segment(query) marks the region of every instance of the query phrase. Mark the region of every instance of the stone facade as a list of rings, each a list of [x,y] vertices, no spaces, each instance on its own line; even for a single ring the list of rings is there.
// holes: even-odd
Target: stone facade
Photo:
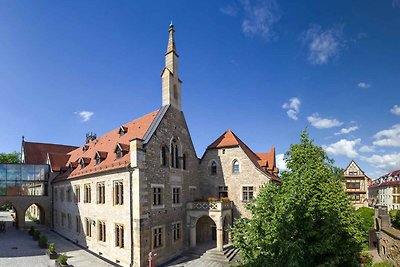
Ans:
[[[377,250],[379,255],[382,259],[390,262],[396,266],[400,266],[400,230],[397,229],[391,226],[389,217],[387,213],[387,209],[385,207],[381,208],[375,208],[374,224],[376,232],[377,238]]]
[[[261,171],[253,162],[245,152],[242,147],[238,146],[234,147],[227,147],[216,149],[207,149],[201,160],[200,167],[201,185],[202,195],[217,198],[221,197],[224,191],[226,190],[226,195],[234,204],[233,216],[236,218],[243,216],[247,217],[251,215],[245,206],[254,196],[256,196],[261,186],[270,181],[272,179],[266,173]],[[234,172],[233,162],[239,163],[239,168],[238,172]],[[214,162],[216,165],[216,172],[213,172],[211,166]]]

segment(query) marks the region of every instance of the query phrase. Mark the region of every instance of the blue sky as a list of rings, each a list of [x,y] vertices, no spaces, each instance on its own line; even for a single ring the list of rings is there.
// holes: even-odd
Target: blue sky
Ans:
[[[275,145],[279,160],[292,143],[298,142],[300,131],[307,127],[316,144],[323,146],[339,167],[346,167],[352,158],[373,178],[400,167],[400,0],[320,1],[207,1],[182,1],[0,1],[0,112],[2,119],[0,135],[0,152],[19,150],[22,134],[29,141],[83,145],[86,132],[92,131],[100,135],[140,116],[159,108],[161,104],[161,85],[160,74],[163,67],[168,35],[168,24],[173,20],[180,66],[180,77],[183,81],[183,108],[199,158],[208,145],[227,129],[231,129],[256,152],[267,151]]]

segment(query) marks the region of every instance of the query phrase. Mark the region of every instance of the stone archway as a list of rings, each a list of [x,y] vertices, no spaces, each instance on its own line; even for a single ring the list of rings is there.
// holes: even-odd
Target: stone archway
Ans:
[[[40,205],[36,203],[33,203],[25,209],[25,214],[24,212],[25,220],[25,226],[26,228],[27,224],[37,223],[44,224],[46,223],[46,213],[44,208]]]
[[[1,217],[5,216],[4,217],[4,221],[8,221],[11,216],[12,220],[11,224],[17,228],[18,228],[18,220],[20,212],[18,210],[12,202],[7,200],[0,201],[0,208],[1,206],[0,212],[2,212],[3,213]],[[3,218],[0,218],[0,221],[3,221]]]
[[[196,225],[196,244],[209,243],[214,243],[216,246],[217,235],[215,222],[207,215],[204,215],[197,220]]]

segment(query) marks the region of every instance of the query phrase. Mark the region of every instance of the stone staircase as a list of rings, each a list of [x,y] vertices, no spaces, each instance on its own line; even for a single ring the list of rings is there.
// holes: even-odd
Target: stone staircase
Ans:
[[[204,260],[221,262],[222,263],[228,263],[232,261],[239,251],[239,249],[234,247],[230,244],[226,245],[224,245],[223,250],[224,251],[219,251],[215,248],[206,251],[200,258]]]

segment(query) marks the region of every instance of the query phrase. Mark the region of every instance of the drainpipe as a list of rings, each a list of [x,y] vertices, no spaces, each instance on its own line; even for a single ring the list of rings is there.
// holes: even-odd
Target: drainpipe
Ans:
[[[133,244],[134,246],[133,237],[133,220],[132,213],[133,215],[132,198],[132,174],[135,168],[128,166],[127,169],[129,173],[129,180],[130,192],[129,190],[130,201],[129,206],[130,204],[130,241],[131,239],[130,254],[131,254],[130,265],[132,267],[133,265]]]

